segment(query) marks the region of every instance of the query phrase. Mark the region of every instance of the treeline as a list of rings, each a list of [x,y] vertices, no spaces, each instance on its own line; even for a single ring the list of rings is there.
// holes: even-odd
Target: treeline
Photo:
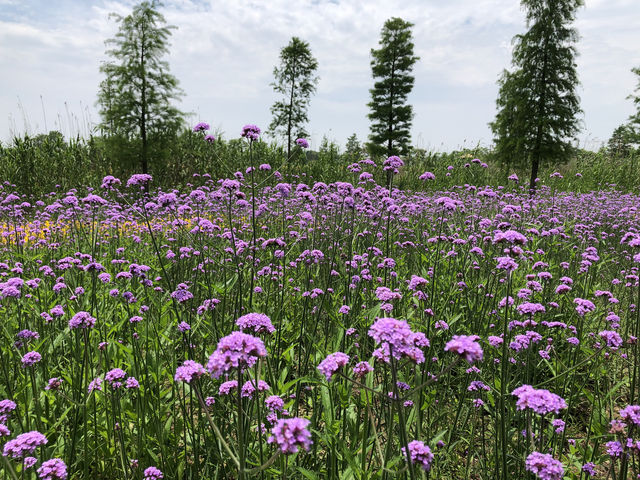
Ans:
[[[68,141],[57,131],[47,134],[20,137],[5,145],[0,144],[0,177],[4,183],[3,188],[25,194],[34,199],[41,199],[50,192],[88,187],[99,188],[104,176],[112,175],[124,180],[137,171],[135,146],[113,145],[113,139],[106,137],[77,138]],[[505,186],[509,188],[527,188],[528,169],[507,167],[497,159],[495,151],[486,148],[464,149],[446,153],[414,148],[404,157],[404,165],[394,180],[395,187],[412,190],[447,189],[457,186]],[[255,165],[268,164],[272,171],[282,175],[282,181],[300,181],[304,183],[346,181],[356,184],[363,181],[362,172],[372,173],[374,181],[385,184],[385,174],[380,157],[373,165],[366,147],[354,134],[343,148],[324,137],[318,150],[307,150],[297,145],[292,148],[288,158],[286,145],[261,141],[252,143]],[[213,143],[203,142],[203,133],[185,129],[155,152],[149,171],[153,178],[153,188],[160,188],[166,191],[200,183],[202,174],[217,179],[234,177],[237,172],[245,172],[250,162],[247,142],[240,138],[234,139],[217,138]],[[569,162],[560,166],[546,165],[539,173],[540,183],[561,190],[584,191],[614,188],[618,190],[637,192],[640,187],[640,151],[622,152],[605,146],[599,152],[577,150]],[[419,179],[426,172],[434,173],[435,180]],[[514,175],[523,180],[513,181]]]

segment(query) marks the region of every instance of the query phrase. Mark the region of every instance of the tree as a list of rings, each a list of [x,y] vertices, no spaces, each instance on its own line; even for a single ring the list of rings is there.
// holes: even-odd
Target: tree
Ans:
[[[414,78],[411,74],[414,65],[419,59],[414,53],[414,47],[411,30],[412,24],[399,18],[391,18],[385,22],[381,33],[380,48],[371,50],[371,63],[374,86],[370,91],[371,95],[371,102],[367,104],[371,111],[367,117],[372,121],[368,147],[373,155],[378,155],[386,154],[388,156],[408,153],[410,146],[410,131],[413,114],[412,106],[407,104],[407,99],[414,85]]]
[[[508,166],[525,161],[531,168],[529,187],[531,192],[535,192],[535,183],[541,163],[566,163],[574,149],[571,143],[580,129],[577,116],[581,111],[576,90],[578,83],[575,61],[577,51],[574,45],[578,38],[577,31],[569,26],[574,19],[577,8],[583,4],[583,0],[522,0],[522,5],[525,10],[528,30],[525,34],[514,37],[513,59],[514,71],[504,71],[499,81],[498,112],[495,121],[490,124],[495,138],[496,157]]]
[[[106,76],[100,85],[98,99],[102,121],[100,127],[107,136],[115,137],[121,140],[138,142],[137,154],[143,173],[147,173],[150,146],[159,139],[174,135],[183,123],[183,114],[170,103],[182,95],[177,79],[169,73],[168,63],[161,58],[167,53],[172,26],[167,26],[164,17],[157,10],[161,4],[155,0],[150,3],[145,1],[135,6],[131,14],[125,17],[111,14],[120,25],[115,38],[107,40],[106,44],[114,47],[106,52],[113,60],[103,64],[99,70]]]
[[[362,147],[355,133],[353,133],[347,140],[344,155],[346,159],[349,163],[354,163],[358,162],[362,159],[363,153]]]
[[[292,146],[296,138],[304,138],[308,136],[304,126],[308,119],[307,111],[310,101],[311,94],[315,93],[319,79],[315,74],[318,67],[318,61],[313,57],[308,43],[296,37],[292,37],[288,45],[280,51],[280,66],[274,67],[274,73],[275,81],[270,84],[276,92],[283,95],[283,99],[275,102],[270,111],[274,117],[269,127],[274,133],[280,133],[287,139],[287,158],[290,158]]]
[[[638,76],[638,84],[634,92],[636,94],[631,94],[626,98],[632,99],[637,109],[637,112],[629,118],[629,122],[636,127],[640,127],[640,67],[632,68],[632,72]]]

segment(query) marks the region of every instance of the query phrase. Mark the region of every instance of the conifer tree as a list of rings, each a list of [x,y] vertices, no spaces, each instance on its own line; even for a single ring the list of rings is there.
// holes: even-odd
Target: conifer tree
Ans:
[[[531,169],[529,188],[531,192],[535,192],[535,183],[540,166],[545,163],[562,163],[568,160],[573,150],[572,142],[579,130],[579,120],[577,116],[581,111],[576,90],[578,83],[575,60],[577,53],[575,43],[578,38],[577,31],[569,25],[575,20],[576,10],[583,4],[583,0],[522,0],[521,4],[525,10],[528,32],[515,36],[512,62],[514,67],[513,71],[504,71],[498,83],[500,88],[497,103],[498,111],[495,121],[490,124],[495,138],[495,150],[498,157],[507,167],[528,165]]]
[[[131,14],[125,17],[111,14],[120,25],[115,38],[106,41],[106,45],[113,47],[106,53],[113,59],[100,67],[105,79],[101,82],[98,97],[98,103],[102,120],[100,127],[107,137],[114,137],[122,141],[133,141],[138,144],[137,155],[143,173],[147,173],[150,148],[155,141],[175,134],[183,122],[182,114],[171,102],[181,96],[177,79],[169,73],[168,63],[161,58],[167,53],[172,26],[167,26],[163,16],[158,10],[160,3],[155,0],[151,2],[144,1],[135,6]]]
[[[371,102],[367,104],[371,111],[367,117],[372,121],[368,146],[373,155],[405,155],[410,150],[410,131],[414,108],[406,102],[408,97],[413,88],[414,78],[411,73],[414,65],[419,58],[415,56],[411,29],[413,24],[400,18],[390,18],[383,26],[379,43],[380,48],[371,50],[371,64],[374,81],[374,87],[370,90]]]
[[[303,125],[308,121],[307,111],[310,101],[311,94],[315,93],[319,78],[315,75],[319,62],[313,57],[308,43],[296,37],[292,37],[288,45],[282,48],[280,55],[280,65],[274,68],[274,81],[271,85],[275,92],[283,95],[283,99],[275,102],[271,109],[273,116],[269,129],[275,133],[280,133],[286,138],[287,146],[287,159],[290,158],[293,143],[298,138],[304,138],[309,136]]]

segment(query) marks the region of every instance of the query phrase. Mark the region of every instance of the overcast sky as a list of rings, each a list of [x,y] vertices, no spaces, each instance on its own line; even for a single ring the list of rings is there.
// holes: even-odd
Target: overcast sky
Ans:
[[[525,31],[524,14],[516,0],[166,0],[161,10],[169,23],[177,27],[171,39],[170,67],[185,93],[179,108],[192,114],[190,122],[207,121],[227,138],[237,137],[243,124],[254,123],[265,130],[271,119],[269,108],[277,98],[270,86],[280,50],[294,35],[308,41],[319,64],[320,81],[309,110],[312,149],[318,146],[324,134],[343,146],[347,137],[355,132],[362,142],[368,133],[367,105],[371,86],[370,49],[377,47],[383,21],[395,15],[414,23],[415,49],[420,58],[414,69],[416,83],[409,100],[414,106],[413,145],[434,150],[491,144],[489,123],[495,117],[496,81],[502,70],[510,65],[512,36]],[[95,105],[100,63],[106,59],[104,41],[114,35],[118,28],[108,13],[128,14],[135,2],[122,0],[0,0],[0,141],[25,131],[34,134],[57,128],[67,135],[86,134],[99,118]],[[640,66],[640,0],[588,0],[580,10],[575,24],[581,37],[577,62],[581,85],[578,90],[584,115],[580,144],[587,148],[597,148],[635,109],[627,97],[636,88],[637,80],[630,68]]]

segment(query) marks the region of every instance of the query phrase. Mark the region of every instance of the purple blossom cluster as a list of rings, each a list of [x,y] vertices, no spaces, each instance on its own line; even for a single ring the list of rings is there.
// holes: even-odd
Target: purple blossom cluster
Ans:
[[[267,356],[267,352],[263,343],[259,338],[244,333],[236,330],[229,335],[219,340],[217,348],[209,358],[207,365],[207,369],[214,378],[218,378],[232,369],[238,369],[242,371],[253,366],[259,358]]]

